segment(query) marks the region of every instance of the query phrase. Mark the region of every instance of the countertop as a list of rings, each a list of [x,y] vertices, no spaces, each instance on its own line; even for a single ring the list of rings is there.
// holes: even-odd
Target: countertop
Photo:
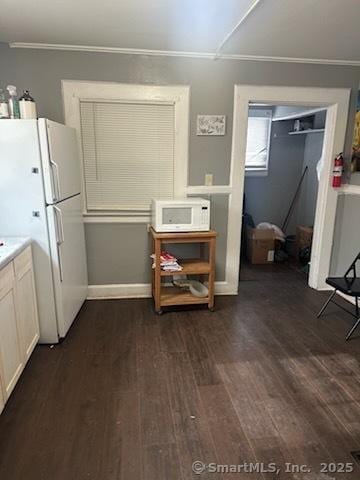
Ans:
[[[23,251],[27,246],[31,244],[31,238],[27,237],[0,237],[0,270],[4,267]]]

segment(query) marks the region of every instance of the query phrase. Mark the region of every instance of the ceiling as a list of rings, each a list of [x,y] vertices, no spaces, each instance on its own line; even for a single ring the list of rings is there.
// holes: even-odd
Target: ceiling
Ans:
[[[242,17],[254,0],[104,0],[27,0],[25,10],[23,0],[0,0],[0,42],[17,42],[142,49],[214,53],[227,35]],[[283,57],[338,61],[360,62],[360,0],[261,0],[222,49],[223,54],[269,57]]]

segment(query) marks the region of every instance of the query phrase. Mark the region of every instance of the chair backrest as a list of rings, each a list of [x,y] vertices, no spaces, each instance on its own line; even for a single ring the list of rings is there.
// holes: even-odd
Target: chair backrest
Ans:
[[[353,271],[353,277],[351,278],[356,279],[357,277],[356,264],[359,259],[360,261],[360,252],[359,252],[344,275],[344,278],[347,278],[351,271],[352,273]]]

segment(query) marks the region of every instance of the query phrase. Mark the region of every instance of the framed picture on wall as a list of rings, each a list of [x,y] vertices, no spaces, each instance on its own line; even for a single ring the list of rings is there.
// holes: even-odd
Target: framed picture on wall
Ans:
[[[226,115],[197,115],[197,135],[202,136],[220,136],[225,135]]]

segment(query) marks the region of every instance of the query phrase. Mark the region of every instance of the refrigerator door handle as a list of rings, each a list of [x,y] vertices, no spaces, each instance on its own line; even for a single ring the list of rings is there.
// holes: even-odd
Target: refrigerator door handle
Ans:
[[[58,257],[60,282],[64,281],[63,280],[63,272],[60,247],[61,245],[64,241],[64,235],[62,217],[61,211],[58,207],[54,206],[53,206],[55,217],[55,221],[56,241],[56,245]]]
[[[60,187],[59,176],[59,169],[57,163],[50,159],[50,163],[52,168],[54,183],[54,193],[53,198],[54,202],[58,201],[61,197]]]
[[[53,206],[55,214],[56,232],[57,242],[58,246],[64,243],[64,231],[63,226],[62,215],[61,211],[57,206]]]

